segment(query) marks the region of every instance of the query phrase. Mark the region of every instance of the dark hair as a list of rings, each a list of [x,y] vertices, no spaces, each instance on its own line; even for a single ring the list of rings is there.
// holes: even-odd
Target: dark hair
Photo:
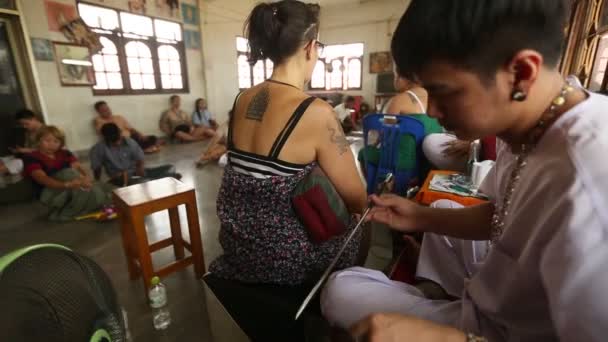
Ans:
[[[194,111],[197,112],[198,112],[199,103],[205,99],[202,98],[198,98],[197,100],[196,98]]]
[[[352,96],[347,96],[345,99],[344,103],[355,102],[355,98]]]
[[[19,111],[15,114],[15,118],[17,121],[22,120],[26,120],[33,119],[37,118],[34,112],[28,109],[24,109]]]
[[[308,4],[295,0],[284,0],[273,3],[261,3],[255,6],[246,22],[244,31],[250,45],[249,62],[253,65],[259,60],[269,59],[275,64],[279,64],[295,53],[302,43],[316,39],[319,31],[319,15],[320,7],[316,4]]]
[[[554,67],[559,59],[564,38],[563,29],[567,11],[566,0],[459,0],[443,1],[413,0],[400,21],[393,37],[391,47],[399,74],[411,80],[417,80],[417,73],[430,62],[440,60],[455,64],[478,74],[481,78],[494,79],[494,75],[500,66],[507,62],[519,51],[527,48],[536,50],[543,55],[546,65]]]
[[[171,95],[170,98],[170,103],[172,103],[174,99],[179,98],[179,95]]]
[[[114,123],[105,123],[101,128],[101,133],[106,143],[109,144],[113,143],[119,140],[121,136],[121,132],[118,126]]]
[[[94,107],[97,112],[102,107],[100,106],[106,105],[108,104],[104,101],[99,101],[94,104]]]

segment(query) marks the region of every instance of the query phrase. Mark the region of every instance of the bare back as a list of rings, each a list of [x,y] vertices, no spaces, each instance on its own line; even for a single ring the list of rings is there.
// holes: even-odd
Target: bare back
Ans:
[[[273,145],[299,105],[308,98],[306,94],[290,86],[265,82],[244,92],[239,98],[234,110],[232,124],[232,137],[235,149],[264,156],[269,156]],[[307,164],[316,160],[316,151],[315,136],[306,133],[306,129],[314,117],[314,105],[311,105],[293,130],[278,156],[281,161],[297,164]]]
[[[236,102],[231,122],[229,138],[234,150],[251,154],[264,158],[276,158],[276,161],[302,166],[316,161],[334,185],[351,212],[361,212],[365,204],[365,191],[357,170],[353,154],[333,109],[326,102],[313,98],[296,88],[285,84],[274,83],[267,81],[242,93]],[[302,115],[298,116],[299,111]]]

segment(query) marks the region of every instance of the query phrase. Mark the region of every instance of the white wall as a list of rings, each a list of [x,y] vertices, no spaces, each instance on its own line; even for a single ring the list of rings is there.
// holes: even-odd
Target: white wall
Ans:
[[[362,90],[347,92],[354,95],[363,95],[368,103],[373,104],[376,87],[376,75],[369,74],[369,52],[389,51],[392,33],[401,16],[411,0],[379,0],[360,3],[354,0],[346,1],[333,1],[323,0],[321,14],[321,41],[326,44],[361,42],[365,44]],[[203,45],[209,107],[220,119],[225,118],[233,103],[234,98],[238,91],[235,42],[235,37],[242,34],[244,22],[256,1],[246,0],[223,0],[219,1],[203,2],[202,10],[203,24]]]
[[[350,43],[364,43],[364,51],[362,81],[362,90],[344,92],[351,95],[361,95],[369,104],[373,105],[376,91],[376,74],[369,74],[370,53],[385,51],[390,51],[390,45],[393,31],[411,0],[376,0],[378,1],[365,2],[357,5],[333,6],[321,9],[321,23],[320,40],[327,45]]]
[[[216,116],[219,122],[226,120],[228,112],[232,107],[234,99],[239,92],[236,59],[236,51],[235,40],[237,36],[242,36],[244,23],[255,2],[251,0],[222,0],[220,1],[201,1],[201,15],[203,22],[203,52],[205,64],[205,75],[207,83],[207,97],[209,108]]]
[[[77,151],[87,149],[98,140],[92,126],[92,120],[95,116],[95,112],[92,106],[95,101],[106,100],[116,113],[122,114],[139,130],[146,133],[158,133],[158,120],[161,111],[168,106],[168,95],[140,95],[94,96],[90,87],[61,87],[55,62],[36,61],[35,66],[37,70],[42,91],[42,100],[46,109],[45,114],[48,124],[57,125],[65,131],[69,148]],[[54,41],[67,41],[62,33],[49,31],[45,8],[43,0],[21,0],[21,7],[27,28],[31,37],[50,39]],[[197,97],[204,97],[204,73],[202,59],[202,53],[198,50],[186,49],[187,64],[190,90],[189,94],[181,94],[184,110],[190,112],[193,108],[193,103]],[[127,1],[106,0],[102,5],[125,9]],[[75,5],[76,0],[53,0],[59,2]],[[197,30],[196,26],[184,25],[184,29]],[[182,0],[182,3],[196,4],[196,0]],[[154,1],[148,1],[148,7],[154,6]],[[149,15],[161,16],[153,13]]]

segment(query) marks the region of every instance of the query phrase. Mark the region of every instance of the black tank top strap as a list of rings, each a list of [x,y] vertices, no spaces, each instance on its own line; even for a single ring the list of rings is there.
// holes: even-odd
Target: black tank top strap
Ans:
[[[304,114],[310,105],[316,98],[312,96],[303,101],[296,109],[288,121],[283,129],[277,137],[271,149],[269,154],[269,158],[277,160],[282,149],[289,137]]]
[[[228,128],[227,139],[227,145],[228,149],[233,149],[233,144],[232,133],[233,129],[232,128],[232,124],[237,103],[239,99],[242,94],[242,92],[240,92],[235,98],[232,108],[232,109],[229,114]]]

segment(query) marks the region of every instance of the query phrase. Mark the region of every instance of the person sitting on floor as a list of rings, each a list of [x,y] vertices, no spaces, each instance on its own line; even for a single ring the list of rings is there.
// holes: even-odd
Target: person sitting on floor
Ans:
[[[353,96],[345,96],[343,103],[340,104],[334,107],[335,114],[338,118],[342,125],[343,130],[348,134],[355,126],[353,121],[352,114],[355,110],[354,111],[356,101]]]
[[[434,244],[435,251],[419,262],[431,261],[438,283],[447,290],[453,286],[458,297],[455,301],[429,299],[415,286],[390,280],[374,271],[360,268],[341,271],[331,276],[322,294],[322,305],[325,316],[332,324],[351,329],[354,339],[380,341],[605,341],[608,322],[608,306],[603,298],[608,284],[607,264],[608,222],[605,209],[608,205],[608,164],[600,157],[608,148],[605,133],[608,129],[608,97],[569,85],[557,69],[562,50],[563,29],[571,3],[564,0],[464,0],[442,1],[413,0],[398,25],[392,41],[392,52],[400,74],[413,75],[429,90],[431,101],[429,112],[460,139],[471,140],[490,135],[498,136],[496,165],[484,181],[489,202],[475,206],[457,209],[428,208],[396,196],[371,197],[375,206],[368,218],[403,232],[425,232],[424,239]],[[463,240],[492,240],[491,248],[477,252],[470,244],[462,244]],[[482,261],[482,265],[472,273],[467,266],[468,261]],[[437,22],[452,23],[442,27]]]
[[[101,135],[101,130],[102,126],[108,123],[113,123],[119,127],[122,137],[131,138],[136,141],[145,153],[154,153],[159,151],[160,149],[159,139],[153,135],[146,136],[142,134],[130,125],[128,121],[121,115],[114,114],[108,104],[104,101],[99,101],[94,104],[94,108],[99,115],[94,119],[94,123],[97,134]]]
[[[197,167],[202,167],[211,161],[217,161],[221,167],[225,166],[227,162],[227,140],[228,122],[226,122],[216,128],[216,134],[210,141],[204,152],[199,156],[199,160],[195,163]]]
[[[65,134],[55,126],[46,126],[39,129],[36,138],[38,148],[34,152],[27,154],[23,157],[24,165],[24,174],[34,181],[35,192],[41,202],[49,208],[49,219],[59,221],[72,220],[79,216],[99,210],[104,206],[111,204],[111,188],[104,184],[94,182],[73,154],[65,148]]]
[[[214,130],[203,127],[195,127],[192,123],[190,116],[185,112],[181,110],[181,98],[177,95],[172,95],[170,98],[170,108],[162,113],[159,123],[161,131],[162,131],[169,136],[176,139],[181,142],[192,142],[205,140],[211,138],[215,134]]]
[[[173,177],[177,179],[181,179],[181,175],[175,172],[175,168],[171,165],[165,165],[149,168],[144,168],[144,153],[138,144],[132,139],[121,135],[120,127],[113,123],[108,123],[101,126],[101,131],[104,141],[98,143],[90,150],[90,157],[91,167],[94,172],[95,179],[99,181],[103,168],[109,177],[111,183],[119,187],[140,183],[150,180],[168,177]]]
[[[303,286],[312,281],[326,268],[345,242],[352,225],[327,240],[315,241],[293,208],[292,196],[296,188],[306,176],[320,166],[342,199],[350,214],[361,213],[366,205],[365,191],[359,176],[351,149],[333,109],[326,103],[306,94],[305,86],[310,79],[322,45],[317,41],[319,26],[319,6],[298,1],[285,0],[272,3],[261,3],[255,6],[248,19],[246,32],[251,46],[250,63],[268,58],[275,64],[272,76],[267,80],[243,92],[236,98],[230,117],[227,140],[229,161],[225,169],[217,201],[217,212],[221,224],[219,237],[224,253],[211,263],[209,270],[218,277],[245,283]],[[354,265],[367,255],[367,248],[360,248],[363,234],[357,233],[349,243],[337,267],[342,268]]]
[[[36,150],[36,137],[38,132],[44,125],[40,119],[36,115],[33,111],[26,109],[16,112],[15,118],[18,123],[25,131],[25,135],[22,140],[23,140],[23,146],[17,146],[11,149],[11,153],[12,152],[18,155],[21,155],[33,152]]]
[[[195,108],[192,115],[192,122],[195,127],[202,127],[214,130],[215,132],[218,128],[218,124],[214,117],[208,109],[206,99],[200,98],[195,101]]]

